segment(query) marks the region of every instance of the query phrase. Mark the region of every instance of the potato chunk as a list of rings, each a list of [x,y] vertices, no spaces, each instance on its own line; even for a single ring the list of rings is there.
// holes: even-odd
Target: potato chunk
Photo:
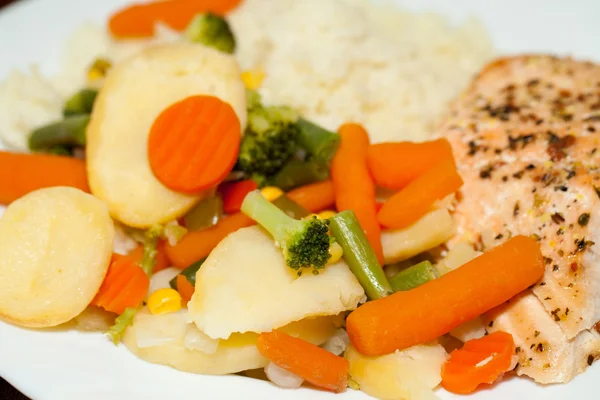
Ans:
[[[360,389],[366,393],[379,399],[389,400],[402,399],[437,399],[432,391],[441,381],[441,367],[448,357],[443,347],[435,342],[430,344],[418,345],[401,351],[378,357],[370,357],[362,355],[350,344],[344,356],[350,363],[350,376],[360,385]]]
[[[106,274],[113,248],[114,227],[105,204],[91,195],[73,188],[55,187],[33,192],[12,203],[0,220],[0,298],[0,318],[19,325],[30,327],[51,327],[67,322],[82,312],[94,298]]]
[[[188,195],[172,191],[163,185],[152,173],[147,156],[147,143],[150,129],[157,116],[168,106],[189,96],[203,94],[213,95],[230,104],[237,113],[243,130],[246,121],[245,90],[236,61],[233,57],[202,45],[178,43],[143,50],[117,66],[110,72],[94,106],[91,121],[87,131],[87,166],[92,193],[106,202],[113,217],[127,225],[140,228],[146,228],[159,223],[165,223],[180,217],[204,197],[203,193]]]
[[[299,277],[286,265],[280,249],[276,248],[271,237],[258,227],[243,228],[228,236],[213,251],[196,274],[196,282],[195,293],[188,305],[191,318],[202,331],[212,338],[219,339],[227,339],[232,333],[257,332],[265,332],[308,317],[334,315],[356,308],[364,296],[364,291],[355,277],[343,261],[328,266],[318,275],[306,273]]]
[[[381,237],[385,263],[390,264],[405,260],[440,245],[452,237],[456,231],[456,223],[446,208],[441,208],[427,214],[412,225],[403,229],[386,231],[382,232]]]
[[[167,365],[183,371],[200,374],[223,375],[252,369],[263,368],[268,364],[268,360],[260,355],[256,346],[257,333],[234,334],[228,340],[215,340],[216,350],[209,353],[192,348],[186,346],[186,335],[190,335],[190,329],[197,329],[194,324],[187,324],[189,317],[185,309],[175,314],[153,315],[145,308],[136,315],[133,325],[125,332],[124,342],[130,351],[148,362]],[[337,316],[332,316],[298,321],[282,328],[286,333],[306,340],[316,345],[322,345],[335,331],[342,319]],[[149,341],[147,336],[152,336]]]

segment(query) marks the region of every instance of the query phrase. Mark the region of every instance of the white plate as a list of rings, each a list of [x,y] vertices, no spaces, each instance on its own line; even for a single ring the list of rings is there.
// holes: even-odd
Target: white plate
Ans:
[[[195,398],[218,399],[303,399],[307,398],[328,399],[334,395],[310,389],[280,390],[267,383],[237,376],[215,377],[187,374],[167,367],[149,364],[136,358],[124,348],[111,345],[102,335],[63,331],[44,332],[22,329],[0,322],[0,375],[30,397],[37,400],[98,399],[186,399]],[[471,13],[482,19],[494,38],[500,52],[549,52],[567,54],[600,61],[600,47],[596,45],[600,34],[600,2],[593,0],[496,0],[492,1],[464,0],[398,0],[410,8],[440,11],[454,18],[463,18]],[[61,45],[73,29],[85,20],[104,21],[108,13],[127,0],[25,0],[0,12],[0,80],[14,67],[25,67],[33,62],[42,64],[43,71],[54,72],[58,61]],[[491,390],[484,390],[470,397],[476,399],[539,399],[590,398],[597,389],[597,382],[600,378],[600,365],[595,365],[568,385],[541,387],[525,379],[512,378]],[[350,390],[336,398],[351,399],[366,399],[365,395]],[[460,398],[440,391],[441,398]]]

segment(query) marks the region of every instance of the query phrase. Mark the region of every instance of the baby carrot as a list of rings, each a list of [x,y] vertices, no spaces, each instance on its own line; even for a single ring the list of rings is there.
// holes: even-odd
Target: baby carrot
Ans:
[[[385,188],[397,190],[403,188],[413,180],[424,173],[438,161],[442,159],[452,159],[453,155],[450,143],[445,139],[439,139],[437,140],[419,143],[408,142],[383,143],[371,145],[368,150],[367,161],[369,169],[374,180],[377,185]]]
[[[334,188],[337,211],[353,210],[374,251],[380,264],[383,265],[383,256],[380,227],[377,219],[375,195],[375,185],[369,173],[367,166],[367,152],[369,145],[369,139],[368,134],[364,128],[357,124],[344,124],[339,129],[341,144],[333,159],[331,167],[331,176]]]
[[[223,15],[232,10],[240,3],[240,0],[165,0],[146,3],[133,4],[118,11],[109,18],[109,29],[112,35],[119,38],[132,38],[149,37],[153,36],[156,23],[161,22],[173,29],[179,31],[183,31],[197,14],[210,12],[214,14]]]
[[[15,200],[33,191],[44,188],[58,186],[67,186],[76,188],[89,193],[85,162],[74,158],[42,154],[28,154],[0,151],[0,204],[9,204]]]
[[[448,360],[442,367],[442,386],[450,392],[458,394],[468,394],[474,392],[480,384],[491,384],[511,368],[512,358],[515,353],[515,345],[512,335],[501,330],[480,338],[467,341],[462,348],[452,351]]]
[[[405,228],[415,222],[428,212],[434,203],[450,194],[455,192],[463,185],[463,181],[457,171],[453,159],[446,159],[439,162],[386,201],[378,213],[378,219],[380,224],[388,228],[395,229]]]
[[[114,313],[121,314],[129,307],[136,308],[141,304],[147,294],[149,286],[149,278],[137,263],[133,257],[125,256],[118,256],[114,258],[110,265],[106,276],[92,304]]]
[[[287,197],[297,203],[311,212],[315,213],[326,209],[335,204],[335,196],[332,182],[328,180],[307,185],[297,188],[287,193],[286,192]]]
[[[230,182],[226,182],[219,186],[219,191],[223,198],[223,211],[228,214],[231,214],[240,211],[241,205],[246,195],[252,191],[258,188],[257,184],[252,180],[242,180],[244,181]]]
[[[148,156],[151,169],[157,178],[166,186],[175,191],[193,193],[216,186],[225,179],[235,164],[241,139],[241,126],[238,118],[231,105],[213,96],[191,96],[166,108],[157,118],[151,128],[148,141]]]
[[[381,299],[366,303],[350,314],[347,320],[347,331],[353,344],[360,353],[371,356],[386,354],[433,340],[462,324],[503,303],[536,282],[544,274],[544,261],[538,243],[529,237],[516,236],[505,243],[468,262],[459,268],[409,291],[402,291]]]
[[[257,340],[257,348],[260,353],[276,365],[299,376],[313,385],[322,389],[338,393],[344,391],[347,386],[349,367],[348,361],[328,351],[303,340],[289,335],[279,330],[266,333],[261,333]]]
[[[196,261],[209,255],[212,250],[216,247],[218,243],[231,233],[245,227],[252,226],[256,222],[239,212],[222,219],[218,224],[210,228],[198,231],[191,231],[182,237],[174,247],[167,243],[165,247],[166,253],[168,258],[174,266],[181,268],[185,268]]]

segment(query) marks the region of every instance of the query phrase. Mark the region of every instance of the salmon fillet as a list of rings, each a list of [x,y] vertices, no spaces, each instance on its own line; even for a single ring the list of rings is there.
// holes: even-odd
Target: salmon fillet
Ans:
[[[460,173],[465,182],[456,210],[459,229],[453,242],[465,240],[475,242],[482,250],[499,244],[517,234],[529,235],[539,241],[546,265],[545,276],[528,291],[487,315],[488,331],[505,330],[512,333],[519,348],[519,365],[516,371],[543,383],[566,382],[580,372],[600,354],[600,341],[593,328],[600,318],[600,65],[550,56],[524,55],[497,60],[486,67],[452,106],[449,118],[442,124],[439,134],[448,138],[454,149]]]

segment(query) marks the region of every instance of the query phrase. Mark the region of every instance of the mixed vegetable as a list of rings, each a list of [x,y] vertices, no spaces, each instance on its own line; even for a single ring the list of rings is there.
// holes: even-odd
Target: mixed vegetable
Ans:
[[[481,385],[492,383],[513,368],[515,345],[510,334],[499,332],[465,341],[461,348],[448,353],[440,340],[534,284],[543,275],[544,263],[537,242],[519,235],[480,255],[469,245],[461,242],[448,252],[444,244],[456,231],[449,206],[463,183],[447,140],[371,144],[365,127],[347,122],[334,133],[308,120],[287,105],[266,105],[259,94],[261,71],[245,71],[243,76],[204,70],[205,82],[179,85],[179,77],[165,75],[144,83],[147,104],[132,115],[120,109],[128,69],[152,59],[154,63],[188,62],[202,56],[207,64],[236,66],[231,54],[235,52],[235,38],[224,16],[238,1],[168,0],[132,6],[115,14],[108,25],[112,34],[121,39],[152,36],[158,20],[183,33],[186,43],[143,52],[113,73],[109,62],[102,63],[104,84],[97,89],[84,88],[66,101],[62,120],[32,131],[28,141],[31,154],[0,153],[0,202],[9,206],[0,223],[0,279],[18,274],[8,263],[21,259],[24,249],[46,241],[59,229],[87,230],[86,220],[95,220],[105,241],[113,238],[115,221],[137,244],[126,254],[115,254],[107,246],[92,269],[102,278],[77,294],[64,293],[66,300],[75,297],[98,312],[107,313],[114,324],[103,328],[115,343],[125,342],[128,348],[142,358],[192,372],[214,374],[247,373],[264,368],[268,378],[282,387],[299,387],[303,382],[336,393],[351,387],[384,399],[429,394],[439,384],[453,393],[470,394]],[[44,323],[14,312],[12,301],[36,305],[28,311],[50,314],[54,312],[16,286],[0,295],[0,318],[25,326],[54,326],[82,314],[81,306]],[[56,243],[54,263],[74,265],[87,262],[91,245],[62,254],[63,243]],[[114,110],[112,117],[132,120],[122,138],[124,151],[116,151],[106,110]],[[50,206],[36,223],[54,228],[39,230],[18,217],[25,207],[41,207]],[[25,271],[38,271],[49,256],[40,254]],[[49,215],[76,212],[87,217],[53,219]],[[60,273],[48,272],[59,287],[65,278]],[[88,279],[77,270],[70,279]],[[156,98],[157,87],[171,91]],[[26,283],[33,279],[17,272]],[[67,192],[49,188],[70,187]]]

